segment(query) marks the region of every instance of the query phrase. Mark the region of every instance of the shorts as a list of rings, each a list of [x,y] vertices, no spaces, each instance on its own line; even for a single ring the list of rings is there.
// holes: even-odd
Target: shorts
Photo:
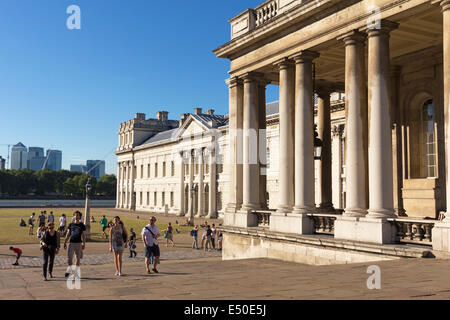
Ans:
[[[146,258],[150,258],[152,255],[156,257],[159,257],[160,255],[160,250],[158,245],[154,245],[150,247],[148,246],[146,246],[145,251],[145,256]]]
[[[83,257],[82,243],[69,243],[68,252],[68,258],[72,260],[74,253],[78,259],[82,259]]]
[[[107,228],[107,226],[103,226],[102,229],[102,230],[104,233]]]
[[[39,225],[39,227],[45,226],[45,222],[40,222]]]
[[[64,232],[65,230],[65,226],[60,226],[59,230],[60,228],[60,232]]]

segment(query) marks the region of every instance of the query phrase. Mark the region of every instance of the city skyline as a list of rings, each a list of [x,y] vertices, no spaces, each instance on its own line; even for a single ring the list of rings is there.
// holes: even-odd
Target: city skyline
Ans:
[[[80,7],[82,16],[81,30],[69,30],[66,26],[68,1],[50,0],[44,5],[21,0],[12,3],[0,3],[1,12],[9,12],[1,19],[4,26],[0,32],[5,50],[0,51],[0,67],[2,74],[0,81],[0,111],[7,112],[11,118],[20,119],[20,126],[4,117],[0,118],[0,156],[7,157],[7,144],[14,144],[21,139],[31,146],[40,145],[65,151],[61,168],[69,170],[71,164],[83,164],[89,159],[105,160],[107,174],[117,174],[117,169],[115,152],[118,146],[117,132],[123,119],[131,119],[135,113],[142,112],[152,116],[162,110],[169,112],[168,119],[179,120],[180,114],[197,107],[205,109],[215,109],[218,114],[228,113],[228,97],[225,80],[228,76],[229,62],[215,57],[211,50],[228,40],[229,26],[226,19],[239,13],[239,6],[253,7],[259,4],[259,0],[231,1],[220,3],[174,1],[170,3],[152,3],[141,0],[129,2],[92,1],[78,0],[76,4]],[[267,91],[268,100],[276,100],[278,93],[270,85]],[[156,10],[159,14],[149,19],[147,14]],[[6,30],[15,30],[13,35]]]

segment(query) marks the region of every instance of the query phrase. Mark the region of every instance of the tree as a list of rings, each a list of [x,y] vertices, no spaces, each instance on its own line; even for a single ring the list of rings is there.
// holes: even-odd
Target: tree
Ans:
[[[43,170],[35,171],[34,175],[36,179],[36,193],[42,195],[43,195],[50,192],[56,192],[56,185],[55,183],[58,175],[57,172],[47,169]]]
[[[117,179],[115,175],[105,175],[101,177],[97,183],[96,190],[97,194],[112,196],[116,194],[116,191]]]
[[[78,186],[76,182],[75,182],[73,178],[68,178],[63,184],[63,191],[64,195],[69,196],[77,195],[78,190]]]
[[[29,169],[22,169],[18,170],[13,170],[12,173],[17,179],[17,184],[18,182],[17,189],[18,193],[21,194],[25,195],[32,192],[36,190],[37,184],[37,180],[35,176],[34,175],[34,171]]]

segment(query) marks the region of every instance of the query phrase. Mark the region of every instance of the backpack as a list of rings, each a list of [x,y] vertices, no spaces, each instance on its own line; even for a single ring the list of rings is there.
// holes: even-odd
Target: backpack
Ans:
[[[194,236],[194,230],[191,230],[190,233],[191,236]]]

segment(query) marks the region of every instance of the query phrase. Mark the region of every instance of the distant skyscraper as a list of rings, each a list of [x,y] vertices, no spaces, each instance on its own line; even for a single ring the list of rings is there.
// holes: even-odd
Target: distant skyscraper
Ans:
[[[53,171],[57,171],[61,170],[62,166],[62,151],[58,150],[54,150],[48,149],[46,159],[47,157],[46,169],[49,169]]]
[[[87,166],[85,165],[71,165],[70,167],[70,171],[73,172],[79,172],[86,173],[87,171]]]
[[[105,161],[101,160],[87,160],[86,167],[87,165],[87,173],[95,177],[98,181],[104,174],[105,176]]]
[[[28,155],[27,166],[30,169],[35,171],[42,170],[45,160],[44,149],[40,147],[29,147],[28,151]]]
[[[6,164],[6,160],[0,156],[0,170],[4,170],[6,169],[5,162]]]
[[[19,142],[19,143],[15,145],[12,147],[11,156],[11,168],[12,170],[25,169],[27,168],[28,152],[26,146]]]

